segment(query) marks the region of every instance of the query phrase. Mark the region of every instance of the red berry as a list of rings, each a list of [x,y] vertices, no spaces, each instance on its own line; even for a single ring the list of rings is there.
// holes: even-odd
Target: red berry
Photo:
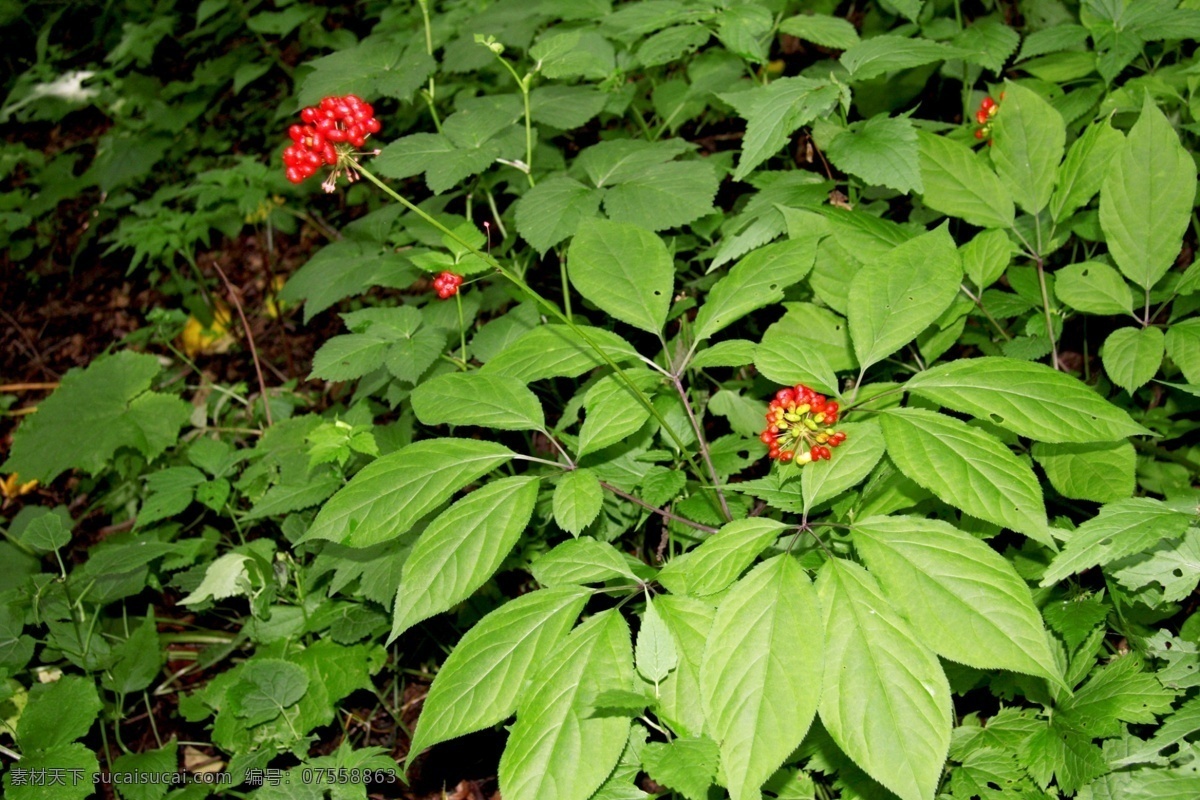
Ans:
[[[790,462],[794,457],[794,452],[789,450],[790,451],[783,451],[779,453],[779,460],[784,463]]]
[[[791,388],[782,388],[775,393],[775,400],[784,406],[788,404],[796,401],[796,394]]]
[[[462,276],[456,274],[448,271],[444,271],[435,277],[433,284],[440,298],[445,299],[456,295],[463,280]]]
[[[770,445],[776,441],[777,435],[773,430],[767,429],[760,436],[760,441],[765,444]]]

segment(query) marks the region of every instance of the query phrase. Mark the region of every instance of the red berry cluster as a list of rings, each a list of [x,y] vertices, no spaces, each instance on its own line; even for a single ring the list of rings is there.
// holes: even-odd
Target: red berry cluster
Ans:
[[[999,104],[989,96],[983,99],[975,115],[976,121],[980,127],[974,132],[975,138],[982,140],[990,136],[991,130],[991,120],[998,113]],[[988,144],[992,143],[989,138]],[[1000,97],[1003,99],[1003,92]]]
[[[322,164],[336,165],[340,156],[350,151],[350,147],[336,148],[340,143],[361,149],[370,135],[380,130],[380,124],[371,105],[354,95],[341,97],[325,97],[318,106],[304,108],[301,113],[302,125],[291,125],[288,132],[293,142],[284,152],[283,157],[288,181],[299,183],[314,174]]]
[[[838,421],[839,405],[805,386],[799,384],[778,390],[766,413],[767,427],[760,436],[760,440],[769,447],[769,457],[784,463],[792,461],[802,464],[823,459],[831,459],[830,447],[836,447],[846,440],[845,433],[828,430]]]
[[[433,282],[434,288],[439,298],[445,300],[458,294],[459,287],[463,281],[463,276],[448,271],[444,271],[436,276]]]

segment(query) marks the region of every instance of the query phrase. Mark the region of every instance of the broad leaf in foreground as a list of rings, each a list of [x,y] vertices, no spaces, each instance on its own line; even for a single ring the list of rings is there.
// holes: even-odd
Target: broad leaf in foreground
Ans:
[[[513,457],[512,451],[500,444],[484,441],[445,438],[420,441],[380,458],[364,468],[326,503],[301,541],[325,539],[355,547],[367,547],[399,536],[410,529],[419,519],[437,507],[464,486]]]
[[[405,767],[427,747],[499,723],[515,711],[518,697],[531,670],[538,669],[566,634],[583,607],[588,595],[585,590],[570,587],[538,590],[515,599],[488,614],[466,633],[439,670],[424,701]]]
[[[659,582],[674,593],[701,597],[722,591],[735,581],[742,572],[749,567],[758,556],[777,539],[785,527],[784,523],[764,518],[750,518],[728,523],[693,550],[671,559],[658,575]]]
[[[569,635],[545,660],[534,674],[528,688],[518,700],[517,717],[499,765],[499,785],[505,800],[585,800],[601,785],[619,759],[627,740],[630,724],[628,716],[594,714],[595,699],[604,691],[626,691],[632,689],[634,678],[630,632],[619,611],[612,608],[589,619]]]
[[[1011,194],[979,155],[965,145],[947,138],[927,133],[918,133],[922,179],[924,186],[923,199],[928,206],[949,215],[958,217],[974,225],[990,228],[1010,228],[1014,225],[1015,211]]]
[[[1039,213],[1049,202],[1054,185],[1057,168],[1063,156],[1067,130],[1060,113],[1037,93],[1019,84],[1007,80],[1002,108],[994,123],[992,147],[989,151],[998,175],[1012,191],[1016,204],[1031,214]]]
[[[1150,432],[1132,420],[1126,412],[1110,403],[1079,380],[1041,364],[1000,357],[984,357],[958,360],[938,365],[917,374],[904,385],[907,390],[952,409],[969,414],[1035,440],[1053,443],[1112,441]]]
[[[842,424],[837,428],[847,436],[844,443],[838,447],[836,457],[830,460],[813,462],[805,466],[800,477],[804,508],[808,510],[836,497],[868,476],[885,452],[885,443],[878,422],[868,422]]]
[[[889,456],[905,475],[946,502],[969,514],[1025,534],[1043,543],[1051,544],[1041,487],[1031,468],[1016,457],[1005,445],[989,434],[951,417],[925,409],[893,409],[880,417]]]
[[[1190,520],[1189,516],[1172,508],[1161,501],[1150,498],[1129,498],[1103,506],[1098,515],[1080,525],[1073,533],[1064,548],[1050,564],[1040,585],[1049,586],[1071,575],[1094,566],[1103,565],[1128,555],[1149,549],[1162,539],[1180,537],[1188,527]]]
[[[539,429],[544,426],[544,417],[541,405],[536,396],[517,377],[489,374],[476,371],[447,373],[423,382],[412,391],[411,400],[414,413],[423,424],[430,425],[450,424],[457,425],[473,425],[503,430],[522,430]]]
[[[708,638],[700,678],[708,733],[719,743],[723,771],[732,800],[758,800],[760,788],[802,740],[816,712],[823,665],[820,631],[820,611],[811,582],[799,564],[786,553],[763,563],[738,583],[720,603]]]
[[[462,498],[432,521],[421,535],[405,563],[395,604],[395,615],[389,642],[417,622],[448,609],[465,599],[491,577],[516,544],[529,521],[537,498],[539,478],[530,476],[517,476],[496,480]]]
[[[949,748],[953,714],[949,685],[935,654],[919,640],[906,621],[893,611],[893,602],[882,594],[873,577],[863,568],[846,560],[832,559],[823,566],[815,583],[824,619],[826,665],[820,703],[821,722],[840,748],[873,778],[904,800],[933,800]]]
[[[855,547],[892,603],[907,618],[922,641],[942,657],[981,669],[1006,669],[1062,681],[1039,613],[1027,585],[1004,557],[980,540],[942,521],[911,516],[869,518],[853,523]]]
[[[671,300],[674,281],[674,267],[666,247],[658,236],[634,225],[598,220],[590,220],[583,223],[572,242],[567,255],[568,272],[571,282],[579,293],[609,315],[647,332],[658,333],[665,321]]]

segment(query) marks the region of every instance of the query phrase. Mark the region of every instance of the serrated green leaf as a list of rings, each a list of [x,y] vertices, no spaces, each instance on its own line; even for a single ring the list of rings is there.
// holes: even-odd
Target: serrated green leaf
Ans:
[[[856,356],[862,369],[878,362],[910,341],[938,318],[958,293],[962,277],[961,260],[953,241],[944,226],[897,246],[882,257],[863,266],[851,281],[848,319]]]
[[[674,638],[679,659],[676,667],[658,687],[659,712],[678,732],[696,735],[705,729],[705,720],[700,690],[700,673],[704,659],[705,644],[715,613],[715,607],[694,598],[672,595],[664,595],[656,598],[655,603]]]
[[[123,695],[146,689],[154,681],[164,662],[163,650],[160,645],[154,615],[147,616],[141,625],[137,626],[127,639],[114,648],[115,662],[101,677],[102,686]]]
[[[756,568],[736,585],[719,604],[706,645],[700,680],[708,733],[715,739],[720,749],[722,769],[732,800],[759,798],[759,788],[799,744],[809,729],[817,708],[824,658],[818,634],[821,612],[811,582],[797,562],[789,555],[779,555]]]
[[[554,79],[567,78],[580,78],[598,80],[605,78],[615,69],[615,56],[612,44],[598,33],[586,30],[574,30],[547,36],[531,48],[528,55],[536,62],[536,69],[548,78]]]
[[[833,458],[826,461],[816,461],[805,465],[799,474],[804,505],[806,511],[834,498],[865,479],[885,453],[885,445],[881,429],[876,421],[843,424],[836,429],[847,435],[842,445],[832,449]]]
[[[237,715],[245,719],[244,724],[249,727],[274,719],[303,698],[309,686],[309,677],[303,668],[285,660],[273,658],[256,658],[246,663],[239,675],[240,688],[238,702]]]
[[[505,800],[546,800],[547,796],[568,800],[586,800],[609,775],[625,747],[631,723],[626,715],[593,715],[594,701],[605,690],[630,690],[634,685],[630,633],[618,610],[613,609],[599,613],[574,630],[544,662],[532,679],[533,690],[524,693],[518,704],[517,717],[499,766],[499,784]]]
[[[580,293],[603,311],[624,322],[651,333],[657,333],[665,321],[670,304],[674,281],[674,270],[670,255],[659,237],[637,226],[599,220],[591,220],[582,224],[569,249],[567,259],[569,276],[572,284]]]
[[[960,249],[964,272],[978,288],[984,289],[996,282],[1007,269],[1011,262],[1013,249],[1011,241],[1005,232],[998,230],[987,230],[978,234],[969,242]]]
[[[857,564],[834,558],[823,566],[815,583],[824,621],[826,663],[819,712],[824,727],[842,750],[870,776],[904,800],[933,800],[948,752],[953,716],[950,688],[936,656],[916,636],[910,627],[895,611],[870,574]]]
[[[355,547],[365,547],[397,537],[409,530],[419,519],[443,503],[455,492],[510,459],[514,454],[507,448],[493,442],[443,438],[417,442],[376,460],[363,469],[325,504],[301,540],[325,539]]]
[[[247,565],[253,562],[249,556],[239,553],[230,552],[222,555],[208,565],[201,583],[190,593],[179,601],[181,605],[199,604],[208,600],[219,600],[238,595],[249,595],[251,588],[251,582]]]
[[[515,217],[517,232],[542,254],[575,233],[583,221],[597,217],[604,191],[587,186],[567,176],[554,176],[539,183],[528,191],[516,204]]]
[[[1061,685],[1062,677],[1028,586],[1004,557],[976,538],[938,520],[902,516],[898,517],[874,517],[853,522],[855,546],[886,596],[907,619],[923,642],[941,657],[981,669],[1004,669],[1044,677]]]
[[[357,379],[383,365],[388,350],[391,344],[389,340],[370,335],[349,334],[332,337],[325,342],[313,356],[313,368],[308,379],[317,378],[330,381],[344,381]]]
[[[658,581],[673,593],[701,597],[718,593],[730,586],[755,560],[768,547],[778,538],[785,527],[783,523],[768,519],[754,518],[730,522],[691,551],[671,559],[659,572]]]
[[[636,352],[632,346],[618,335],[609,331],[588,326],[576,326],[588,339],[564,325],[542,325],[521,336],[489,361],[480,372],[514,376],[526,383],[552,377],[576,377],[593,368],[604,366],[606,362],[587,341],[594,343],[614,361],[620,364],[636,358]]]
[[[656,684],[664,680],[677,665],[679,656],[671,633],[652,600],[647,600],[646,610],[642,618],[635,645],[635,662],[637,670],[643,678]]]
[[[820,81],[802,77],[787,77],[775,80],[767,86],[737,93],[720,95],[721,99],[733,105],[739,115],[747,120],[746,137],[733,179],[741,181],[753,170],[784,147],[790,134],[830,110],[841,95],[841,87],[830,81]]]
[[[1054,489],[1067,498],[1106,503],[1131,497],[1135,488],[1136,453],[1133,445],[1127,441],[1085,444],[1055,444],[1035,443],[1030,451],[1033,457],[1042,468]]]
[[[1075,310],[1091,314],[1108,315],[1131,314],[1133,299],[1130,287],[1114,268],[1099,262],[1084,262],[1063,267],[1054,273],[1054,291],[1059,300]]]
[[[1140,553],[1122,560],[1113,566],[1112,575],[1124,586],[1135,591],[1155,583],[1162,585],[1162,603],[1174,603],[1183,600],[1195,590],[1200,582],[1200,530],[1194,528],[1188,530],[1182,540],[1161,543],[1148,552]]]
[[[405,563],[395,604],[395,616],[389,643],[415,623],[448,609],[465,599],[492,576],[516,544],[529,521],[537,498],[539,478],[526,476],[516,476],[496,480],[458,500],[429,524],[419,538]]]
[[[687,24],[666,28],[646,38],[639,46],[636,54],[638,62],[646,67],[658,66],[678,60],[707,43],[711,36],[711,32],[707,27],[697,24]]]
[[[585,590],[573,587],[532,591],[513,600],[486,615],[465,634],[438,672],[424,701],[406,766],[427,747],[501,722],[516,710],[518,699],[531,672],[540,668],[552,651],[558,647],[580,613],[588,596]]]
[[[1059,112],[1034,91],[1008,80],[1005,86],[1005,99],[993,122],[992,146],[989,151],[998,176],[1008,187],[1017,205],[1032,214],[1038,214],[1049,202],[1058,165],[1063,157],[1066,135],[1065,125]]]
[[[22,781],[14,776],[14,769],[7,769],[3,777],[5,799],[10,800],[81,800],[95,796],[94,788],[98,779],[99,767],[96,756],[87,745],[74,743],[60,745],[44,750],[37,750],[23,753],[19,769],[26,771],[26,778]],[[57,774],[58,769],[65,778],[62,784],[51,783],[51,775]],[[34,775],[47,776],[40,784],[35,782]]]
[[[603,503],[603,490],[595,473],[587,468],[573,470],[563,476],[555,488],[553,499],[553,514],[559,526],[573,535],[578,535],[597,518]]]
[[[141,781],[122,784],[119,790],[122,800],[162,800],[178,772],[178,740],[172,740],[160,748],[134,753],[126,753],[114,760],[111,769],[113,773],[137,773]]]
[[[722,278],[713,285],[696,316],[693,335],[696,341],[706,339],[752,311],[783,300],[783,290],[803,279],[813,267],[819,235],[802,239],[779,242],[757,249],[742,259]]]
[[[539,583],[548,587],[582,585],[592,583],[600,583],[619,578],[638,580],[624,556],[611,544],[587,537],[583,537],[563,542],[537,558],[530,566],[530,571]]]
[[[709,787],[713,784],[719,764],[720,751],[715,742],[704,736],[675,739],[667,743],[655,742],[647,745],[643,754],[643,765],[648,775],[658,784],[678,791],[688,800],[707,800]]]
[[[857,30],[852,23],[845,19],[824,14],[801,14],[782,21],[779,26],[780,32],[832,49],[845,50],[857,44],[860,40]]]
[[[902,193],[923,192],[916,129],[907,117],[889,117],[885,113],[871,117],[859,126],[838,135],[827,145],[826,153],[833,164],[843,171],[859,177],[869,185],[882,185]]]
[[[1010,228],[1014,225],[1015,212],[1011,193],[978,154],[962,144],[940,136],[919,131],[918,136],[924,202],[933,209],[984,228]]]
[[[1098,193],[1114,158],[1121,149],[1125,138],[1111,126],[1108,120],[1101,120],[1090,125],[1068,150],[1066,157],[1058,171],[1055,188],[1050,201],[1049,209],[1055,221],[1062,221],[1086,204]]]
[[[975,19],[969,27],[959,33],[952,41],[954,46],[965,52],[964,60],[981,66],[994,73],[1000,73],[1010,56],[1015,52],[1021,36],[995,15],[987,18]]]
[[[961,57],[964,53],[960,49],[922,38],[911,39],[886,34],[865,39],[850,48],[841,56],[840,61],[850,74],[850,80],[854,82],[866,81],[890,72],[918,67],[934,62]]]
[[[1162,540],[1181,536],[1188,527],[1189,517],[1160,501],[1149,498],[1131,498],[1104,505],[1097,515],[1077,528],[1061,552],[1051,562],[1042,579],[1040,586],[1049,586],[1071,575],[1095,566],[1101,566],[1133,553],[1147,550]]]
[[[1165,338],[1161,329],[1152,327],[1144,328],[1125,327],[1112,332],[1105,341],[1100,354],[1105,371],[1113,382],[1131,394],[1150,380],[1157,373],[1164,354]]]
[[[372,37],[356,45],[314,60],[306,64],[311,70],[300,88],[297,99],[301,106],[314,105],[327,96],[342,96],[353,93],[369,98],[381,95],[407,101],[436,67],[434,59],[415,43],[408,47],[398,46],[398,42],[382,37]]]
[[[190,405],[177,397],[147,391],[161,368],[155,356],[124,351],[111,355],[98,357],[83,369],[72,369],[65,374],[56,390],[38,404],[37,413],[26,418],[13,434],[10,455],[1,468],[5,474],[17,473],[22,481],[37,480],[47,484],[67,469],[80,468],[94,475],[105,468],[113,454],[121,447],[133,447],[149,460],[155,458],[176,440],[179,428],[186,422],[192,410]],[[152,428],[139,425],[139,401],[157,400],[153,415],[156,425]]]
[[[671,162],[649,166],[638,176],[625,180],[604,192],[604,210],[611,220],[618,223],[626,223],[652,231],[684,226],[714,211],[713,202],[721,179],[711,165],[702,161]]]
[[[1032,470],[997,439],[952,417],[924,410],[911,408],[892,410],[881,416],[881,424],[890,457],[905,475],[946,502],[973,516],[1022,533],[1045,544],[1051,543],[1041,489]]]
[[[45,750],[68,744],[86,735],[98,717],[101,705],[93,679],[67,674],[51,684],[35,683],[29,691],[28,700],[16,725],[16,741],[25,752]]]
[[[607,375],[588,390],[584,398],[584,406],[587,413],[579,434],[577,453],[582,456],[620,441],[637,431],[650,418],[650,412],[630,387],[615,375]],[[644,392],[658,380],[657,376],[647,370],[626,370],[626,375]]]
[[[1192,157],[1181,144],[1170,123],[1147,95],[1141,115],[1110,164],[1100,191],[1099,219],[1112,257],[1124,275],[1137,285],[1149,290],[1172,266],[1182,246],[1182,237],[1190,222],[1197,181],[1197,169]]]
[[[1085,731],[1092,737],[1099,738],[1119,735],[1122,727],[1118,722],[1141,723],[1154,723],[1157,717],[1170,711],[1176,692],[1164,688],[1153,675],[1142,670],[1140,659],[1131,654],[1116,659],[1101,669],[1071,696],[1057,706],[1055,715],[1061,715],[1064,723]]]
[[[411,396],[412,408],[419,421],[427,425],[451,424],[456,425],[474,425],[503,430],[540,430],[545,426],[541,403],[522,381],[514,377],[475,372],[442,374],[424,382],[414,389]]]
[[[1054,443],[1081,443],[1116,440],[1149,433],[1122,410],[1107,401],[1080,381],[1044,365],[998,357],[984,357],[947,362],[917,374],[906,383],[906,390],[952,409],[969,414],[1035,440]]]
[[[1190,319],[1170,325],[1165,340],[1165,352],[1183,373],[1188,382],[1193,384],[1200,383],[1200,319]]]

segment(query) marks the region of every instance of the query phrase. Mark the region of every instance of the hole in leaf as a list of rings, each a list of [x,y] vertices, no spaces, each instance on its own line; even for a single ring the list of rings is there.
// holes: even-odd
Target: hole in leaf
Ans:
[[[993,422],[998,424],[1002,424],[1004,420],[1003,417],[995,413],[990,413],[989,415]]]
[[[1172,571],[1172,575],[1177,578],[1183,577],[1182,569],[1176,568]]]
[[[1107,537],[1098,542],[1102,546],[1108,546],[1112,544],[1112,539]]]

